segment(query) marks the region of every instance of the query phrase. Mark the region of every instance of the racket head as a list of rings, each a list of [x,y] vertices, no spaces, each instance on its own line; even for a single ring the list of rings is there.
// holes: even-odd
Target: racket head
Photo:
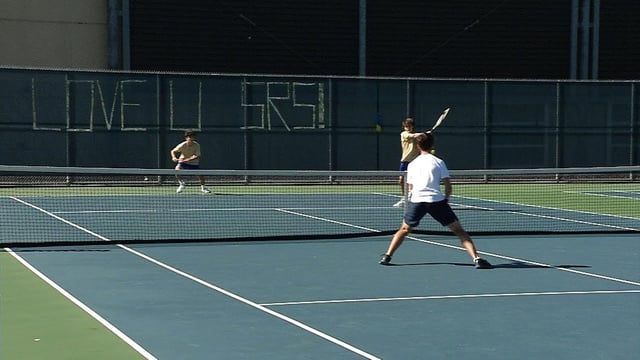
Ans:
[[[432,132],[439,126],[440,126],[443,121],[446,117],[448,113],[450,110],[450,108],[446,108],[439,117],[436,122],[433,126],[429,131],[426,132],[430,133]]]

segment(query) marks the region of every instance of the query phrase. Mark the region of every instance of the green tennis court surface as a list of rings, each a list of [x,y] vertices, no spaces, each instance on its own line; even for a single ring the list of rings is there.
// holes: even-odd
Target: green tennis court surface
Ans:
[[[144,359],[141,355],[129,345],[120,339],[112,332],[63,296],[55,289],[39,278],[7,253],[0,252],[0,359],[94,359],[98,360],[125,359]]]
[[[215,194],[199,194],[195,185],[180,195],[170,183],[124,185],[119,184],[15,185],[0,189],[0,243],[13,247],[1,255],[2,357],[7,358],[104,358],[212,359],[319,358],[344,359],[444,359],[483,356],[496,359],[541,357],[571,359],[595,358],[634,359],[640,351],[640,236],[640,190],[636,178],[625,170],[621,176],[595,177],[557,181],[533,176],[477,182],[464,177],[454,186],[452,205],[483,255],[495,265],[494,270],[476,271],[457,241],[432,220],[427,218],[394,256],[394,266],[384,267],[376,263],[402,218],[402,209],[392,207],[399,197],[394,175],[356,180],[290,184],[272,180],[239,184],[219,182],[209,185]],[[72,300],[68,300],[16,260],[31,265]]]

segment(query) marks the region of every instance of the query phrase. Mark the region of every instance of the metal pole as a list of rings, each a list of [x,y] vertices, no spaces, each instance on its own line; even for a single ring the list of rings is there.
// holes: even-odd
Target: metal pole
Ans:
[[[560,156],[560,152],[562,148],[561,145],[561,123],[560,119],[561,115],[561,93],[560,82],[556,82],[556,93],[555,130],[554,128],[555,134],[555,167],[558,168],[561,166],[561,162],[562,160]]]
[[[366,40],[367,36],[366,19],[366,0],[360,0],[359,3],[359,76],[366,76]]]
[[[488,170],[491,164],[490,154],[491,144],[490,145],[491,138],[490,134],[491,128],[489,117],[490,116],[489,111],[489,85],[488,81],[484,81],[484,102],[483,117],[484,147],[483,151],[484,153],[484,161],[483,168]],[[488,180],[486,177],[484,181]]]
[[[130,5],[129,0],[122,0],[122,66],[124,70],[131,70],[130,51]]]
[[[577,65],[578,43],[577,45],[578,33],[579,9],[578,0],[572,0],[571,16],[570,35],[570,70],[569,68],[570,75],[570,79],[577,79]]]
[[[598,79],[599,63],[599,34],[600,12],[600,0],[594,0],[593,9],[592,35],[592,49],[591,75],[591,79]]]
[[[638,139],[636,132],[636,127],[634,127],[635,111],[636,106],[635,101],[636,97],[635,93],[636,91],[636,87],[634,83],[631,83],[630,98],[630,137],[629,165],[638,165],[638,162],[636,156],[640,154],[636,154],[635,148],[640,148],[637,143]]]
[[[118,0],[109,0],[108,7],[108,20],[109,38],[108,42],[109,62],[109,69],[120,69],[120,55],[121,43],[119,37],[119,20],[118,22],[119,17]]]
[[[581,28],[582,32],[581,43],[581,54],[580,79],[588,79],[589,75],[589,63],[590,53],[589,49],[590,29],[590,0],[583,0],[582,9],[582,23]]]
[[[335,170],[336,163],[334,159],[336,152],[334,148],[336,144],[334,138],[336,129],[334,121],[333,113],[334,95],[333,93],[334,83],[333,79],[329,78],[328,81],[328,91],[329,99],[327,103],[329,110],[328,124],[330,129],[328,143],[329,147],[329,151],[328,166],[329,170]]]

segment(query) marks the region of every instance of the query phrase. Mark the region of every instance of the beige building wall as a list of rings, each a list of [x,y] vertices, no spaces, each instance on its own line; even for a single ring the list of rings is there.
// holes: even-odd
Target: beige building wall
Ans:
[[[108,0],[0,0],[0,65],[8,66],[104,69],[108,69]]]

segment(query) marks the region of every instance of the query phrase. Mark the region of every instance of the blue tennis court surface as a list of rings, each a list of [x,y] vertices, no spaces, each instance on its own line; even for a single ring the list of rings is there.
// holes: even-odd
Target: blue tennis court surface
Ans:
[[[568,359],[600,358],[633,360],[640,351],[640,268],[638,264],[640,244],[636,235],[603,236],[513,237],[477,237],[477,246],[496,267],[491,270],[475,270],[455,239],[417,236],[407,241],[394,257],[395,266],[382,267],[376,263],[389,239],[384,237],[361,240],[278,242],[234,242],[205,245],[115,247],[107,244],[90,251],[21,251],[16,254],[28,261],[159,359],[255,359],[276,358],[283,359],[318,358],[445,359],[482,356],[498,359],[546,357]]]
[[[99,240],[102,245],[13,249],[13,254],[28,263],[96,313],[100,321],[111,324],[148,359],[455,359],[467,358],[636,359],[640,351],[640,235],[632,229],[640,229],[640,218],[461,196],[451,202],[466,228],[489,229],[497,223],[505,231],[539,227],[560,228],[567,224],[585,229],[630,230],[630,234],[507,236],[475,236],[478,251],[495,266],[490,270],[477,270],[454,236],[411,235],[394,256],[392,266],[378,266],[379,255],[385,251],[391,236],[309,241],[304,234],[364,232],[375,235],[379,231],[398,227],[403,211],[390,206],[398,199],[383,193],[353,194],[266,194],[236,195],[54,196],[0,197],[0,210],[4,215],[0,232],[3,240],[34,242],[50,239],[65,241]],[[195,244],[157,244],[115,245],[108,242],[131,238],[141,239],[206,237],[229,236],[226,241]],[[291,234],[288,241],[239,241],[233,237]],[[638,191],[580,194],[599,197],[637,196]],[[441,228],[433,220],[426,218],[419,228]]]

